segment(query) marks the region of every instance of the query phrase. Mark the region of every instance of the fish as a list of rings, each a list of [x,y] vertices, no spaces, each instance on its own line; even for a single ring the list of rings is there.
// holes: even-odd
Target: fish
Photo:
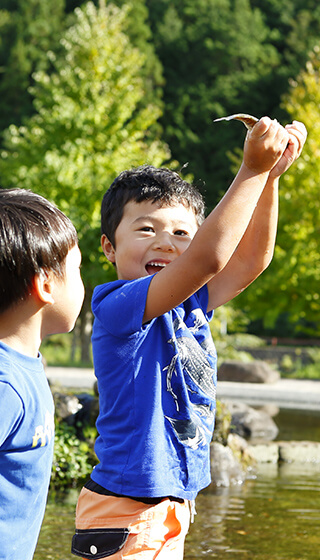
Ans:
[[[227,121],[232,120],[237,120],[241,121],[245,125],[248,130],[251,130],[256,123],[257,123],[259,119],[251,115],[243,113],[238,113],[236,114],[230,115],[228,116],[215,119],[213,122],[223,121],[223,120]]]

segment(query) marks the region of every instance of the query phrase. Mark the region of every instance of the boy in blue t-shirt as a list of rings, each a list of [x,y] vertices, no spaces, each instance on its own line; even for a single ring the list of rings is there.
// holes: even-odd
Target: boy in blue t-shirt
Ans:
[[[54,408],[52,396],[45,374],[39,349],[42,339],[49,334],[71,331],[83,302],[84,290],[79,270],[81,258],[76,231],[69,219],[47,200],[27,190],[15,189],[0,189],[0,560],[32,560],[45,510],[51,471],[54,437]]]
[[[198,191],[172,171],[147,166],[121,173],[105,194],[102,204],[102,247],[107,259],[116,266],[118,281],[96,287],[91,305],[95,316],[92,339],[95,372],[98,380],[100,406],[96,452],[99,462],[79,497],[72,551],[83,558],[149,559],[180,560],[183,556],[184,539],[189,526],[190,506],[199,491],[210,484],[209,448],[214,426],[216,383],[216,355],[208,324],[214,309],[236,296],[270,264],[275,242],[277,220],[278,178],[301,153],[306,135],[304,124],[295,122],[285,128],[264,116],[249,133],[245,141],[243,162],[237,176],[222,200],[205,220],[203,201]]]

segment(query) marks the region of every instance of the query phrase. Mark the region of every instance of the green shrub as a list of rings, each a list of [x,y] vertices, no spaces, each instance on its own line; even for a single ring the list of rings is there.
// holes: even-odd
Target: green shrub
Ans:
[[[57,490],[61,490],[78,486],[82,484],[89,476],[93,467],[97,461],[93,449],[92,441],[82,441],[77,437],[75,428],[62,422],[57,424],[55,436],[54,453],[51,481],[51,489]]]
[[[231,420],[232,419],[231,414],[226,404],[222,403],[221,401],[217,400],[216,407],[216,414],[215,427],[213,436],[213,440],[224,445],[226,445],[229,432],[230,432]]]

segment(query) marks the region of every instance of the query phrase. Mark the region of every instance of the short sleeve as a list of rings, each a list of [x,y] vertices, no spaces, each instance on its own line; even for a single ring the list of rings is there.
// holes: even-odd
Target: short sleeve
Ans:
[[[14,433],[23,417],[24,411],[21,399],[17,393],[8,382],[0,382],[0,447],[2,447],[8,436]]]
[[[209,297],[207,285],[205,285],[197,291],[196,294],[195,294],[198,300],[200,307],[204,313],[206,318],[208,322],[210,322],[213,316],[213,311],[207,311]]]
[[[110,285],[99,286],[94,292],[92,302],[92,309],[95,317],[106,331],[120,337],[131,335],[141,329],[148,291],[152,276],[148,276],[131,281],[121,281],[115,282]]]

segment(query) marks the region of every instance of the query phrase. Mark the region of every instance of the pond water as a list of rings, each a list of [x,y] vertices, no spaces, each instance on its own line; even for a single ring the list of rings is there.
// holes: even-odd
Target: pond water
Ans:
[[[252,479],[239,486],[228,488],[209,488],[199,494],[196,504],[197,514],[186,541],[185,560],[198,560],[202,558],[226,560],[318,560],[320,556],[320,464],[303,465],[297,466],[285,464],[279,468],[275,465],[267,465],[260,469]],[[74,526],[74,514],[78,491],[70,491],[63,502],[55,500],[54,496],[50,496],[34,560],[71,560],[77,558],[70,553],[70,544]],[[320,413],[308,413],[301,411],[297,414],[286,410],[279,413],[275,420],[280,429],[278,439],[289,439],[320,441]]]

